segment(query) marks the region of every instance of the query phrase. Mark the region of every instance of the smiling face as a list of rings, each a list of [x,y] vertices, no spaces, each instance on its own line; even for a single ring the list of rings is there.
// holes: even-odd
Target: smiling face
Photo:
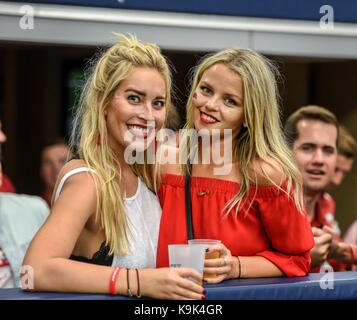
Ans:
[[[196,130],[207,129],[211,132],[214,129],[219,129],[222,137],[224,129],[232,129],[233,137],[237,135],[242,125],[244,119],[243,98],[243,83],[241,77],[221,62],[210,67],[203,73],[201,78],[193,95],[192,102],[194,117],[194,125]]]
[[[109,144],[115,152],[123,152],[129,145],[139,151],[151,142],[156,132],[163,126],[165,119],[165,109],[166,89],[165,82],[161,74],[156,69],[145,67],[135,67],[129,75],[119,86],[116,90],[112,100],[109,104],[105,112]]]
[[[336,145],[337,133],[337,129],[335,125],[316,120],[304,119],[298,122],[297,126],[298,132],[298,136],[293,145],[293,152],[298,166],[302,174],[305,190],[309,193],[317,193],[323,191],[327,186],[329,184],[334,173],[337,155]]]

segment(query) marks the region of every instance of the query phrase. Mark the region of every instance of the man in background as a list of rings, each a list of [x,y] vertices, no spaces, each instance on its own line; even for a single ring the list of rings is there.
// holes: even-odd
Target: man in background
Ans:
[[[327,186],[325,195],[327,203],[329,202],[328,206],[332,208],[335,213],[335,202],[331,195],[327,193],[339,187],[342,183],[347,174],[351,171],[353,165],[356,149],[356,142],[352,136],[347,130],[346,128],[341,125],[339,127],[339,133],[337,147],[337,156],[334,174],[333,175],[328,186]],[[337,221],[335,215],[332,215],[327,217],[335,233],[339,236],[341,236],[341,231]]]
[[[346,175],[351,171],[354,161],[357,145],[355,140],[352,135],[348,132],[346,128],[340,125],[339,130],[338,149],[338,153],[336,162],[335,171],[330,183],[330,189],[338,188],[342,183]]]
[[[49,209],[46,203],[41,198],[33,196],[16,194],[12,193],[0,192],[0,288],[11,288],[19,286],[19,276],[22,262],[28,246],[36,232],[41,226],[49,213]],[[0,188],[3,184],[1,165],[1,148],[2,142],[0,142]]]
[[[68,158],[69,154],[69,149],[63,138],[58,138],[47,143],[42,150],[41,155],[41,160],[40,175],[44,185],[44,188],[41,194],[41,196],[47,203],[50,208],[51,202],[52,195],[58,175],[63,166],[66,162]]]
[[[341,185],[345,176],[351,171],[356,155],[357,144],[356,141],[350,133],[344,127],[340,126],[340,132],[338,148],[338,153],[336,166],[335,173],[331,181],[330,189],[333,189]],[[357,218],[348,229],[344,237],[344,242],[356,245],[357,243]],[[356,269],[356,266],[353,268]]]
[[[354,258],[354,252],[352,247],[341,241],[334,231],[333,228],[335,209],[334,203],[329,195],[325,191],[329,185],[334,175],[337,157],[337,144],[339,133],[339,126],[335,115],[326,109],[318,106],[307,106],[299,109],[290,116],[287,121],[285,127],[296,162],[301,172],[303,180],[304,196],[305,205],[308,217],[311,224],[314,237],[315,245],[311,252],[311,263],[312,271],[318,271],[322,265],[328,260],[336,272],[344,270],[344,262],[351,262]]]

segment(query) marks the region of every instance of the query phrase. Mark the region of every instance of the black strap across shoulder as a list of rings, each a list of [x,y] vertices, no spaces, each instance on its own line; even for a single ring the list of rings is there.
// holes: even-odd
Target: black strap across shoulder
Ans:
[[[185,198],[186,218],[187,234],[188,240],[194,239],[193,230],[192,217],[192,213],[191,194],[191,176],[188,172],[186,175],[185,188]],[[189,163],[190,172],[192,173],[192,165]]]

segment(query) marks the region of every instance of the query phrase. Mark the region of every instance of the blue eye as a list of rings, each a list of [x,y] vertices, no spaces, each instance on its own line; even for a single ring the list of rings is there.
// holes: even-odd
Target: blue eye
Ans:
[[[132,95],[128,96],[129,103],[130,102],[135,103],[139,103],[140,101],[140,97],[136,95]]]
[[[230,98],[226,98],[225,101],[226,104],[236,106],[237,104],[237,102],[233,99]]]
[[[204,94],[210,94],[211,92],[210,88],[209,88],[205,86],[201,86],[200,89]]]
[[[164,107],[165,105],[165,101],[161,100],[155,100],[153,104],[156,109],[160,109]]]

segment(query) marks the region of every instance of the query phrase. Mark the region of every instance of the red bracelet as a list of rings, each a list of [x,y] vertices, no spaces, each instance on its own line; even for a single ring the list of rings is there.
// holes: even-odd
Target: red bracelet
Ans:
[[[350,244],[349,245],[351,252],[351,259],[352,263],[356,262],[356,257],[357,259],[356,255],[357,255],[355,250],[357,250],[352,246],[354,245]]]
[[[113,295],[117,294],[116,293],[116,287],[115,289],[116,284],[116,280],[118,276],[120,271],[123,268],[117,267],[115,267],[111,275],[109,287],[109,292]]]

